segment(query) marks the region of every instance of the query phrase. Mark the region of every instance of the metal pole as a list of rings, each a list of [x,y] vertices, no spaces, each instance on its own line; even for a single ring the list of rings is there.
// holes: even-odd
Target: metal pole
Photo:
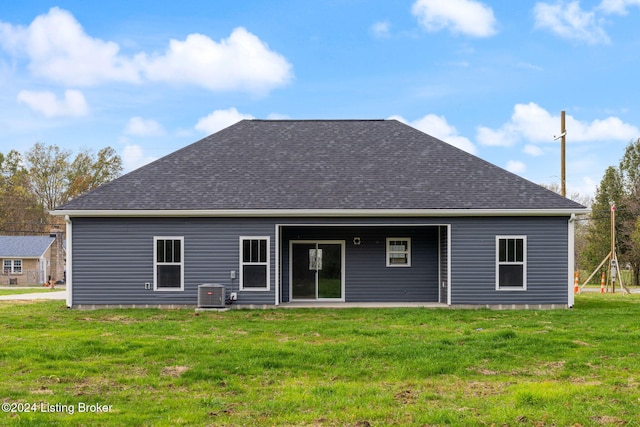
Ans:
[[[611,206],[611,252],[610,273],[612,289],[612,293],[615,293],[615,287],[616,267],[617,261],[615,249],[615,216],[616,206],[614,202]]]
[[[560,129],[561,135],[561,195],[566,198],[566,172],[565,168],[566,158],[565,154],[566,140],[565,115],[565,112],[563,109],[561,112],[561,131]]]

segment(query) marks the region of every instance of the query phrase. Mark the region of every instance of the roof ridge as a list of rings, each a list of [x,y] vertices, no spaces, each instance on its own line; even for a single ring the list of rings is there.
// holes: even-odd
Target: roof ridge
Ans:
[[[248,121],[261,122],[381,122],[388,121],[396,119],[244,119]]]

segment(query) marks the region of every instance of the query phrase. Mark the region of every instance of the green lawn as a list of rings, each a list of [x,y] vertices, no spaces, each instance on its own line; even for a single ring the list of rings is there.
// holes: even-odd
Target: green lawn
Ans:
[[[26,288],[4,289],[0,289],[0,296],[7,295],[25,294],[51,292],[64,290],[59,288],[53,289],[46,287],[39,288]]]
[[[25,403],[33,412],[0,412],[0,425],[40,426],[61,425],[119,425],[144,426],[205,425],[407,426],[444,425],[464,426],[639,426],[640,415],[640,296],[578,294],[574,310],[511,311],[428,309],[313,309],[211,312],[197,314],[192,310],[135,309],[83,311],[65,309],[62,302],[0,303],[0,399],[12,409],[26,410]],[[86,405],[100,405],[100,414]]]

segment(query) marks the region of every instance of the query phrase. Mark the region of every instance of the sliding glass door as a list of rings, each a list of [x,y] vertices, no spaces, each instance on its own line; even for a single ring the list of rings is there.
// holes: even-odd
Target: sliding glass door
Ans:
[[[326,241],[319,241],[309,242],[291,242],[291,294],[293,300],[340,300],[344,298],[343,269],[343,254],[344,242]]]

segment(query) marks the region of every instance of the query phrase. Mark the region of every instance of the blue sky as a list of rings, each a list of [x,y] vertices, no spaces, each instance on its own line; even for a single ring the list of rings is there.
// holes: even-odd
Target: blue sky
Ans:
[[[38,141],[74,151],[112,146],[122,157],[127,172],[244,118],[337,119],[377,119],[395,118],[537,183],[559,183],[560,165],[559,144],[553,137],[559,134],[561,109],[567,113],[567,191],[592,195],[607,166],[617,165],[628,143],[640,137],[640,102],[638,80],[640,65],[640,0],[555,1],[457,0],[269,0],[163,1],[19,1],[0,4],[0,151],[26,150]]]

